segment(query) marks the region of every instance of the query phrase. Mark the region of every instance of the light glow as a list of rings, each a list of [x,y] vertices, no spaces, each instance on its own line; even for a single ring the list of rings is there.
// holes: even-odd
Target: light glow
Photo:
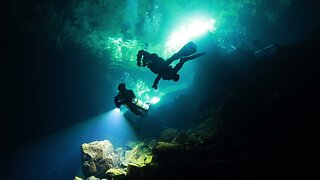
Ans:
[[[120,118],[123,114],[123,113],[120,108],[114,108],[110,113],[110,114],[113,118],[114,119],[119,120],[122,118]]]
[[[160,98],[158,97],[153,97],[150,102],[151,104],[155,104],[159,102],[160,100]]]
[[[203,35],[208,32],[213,32],[215,29],[214,25],[216,20],[212,19],[207,20],[209,19],[204,20],[196,19],[197,20],[192,20],[187,23],[183,24],[179,27],[177,31],[173,32],[170,36],[168,41],[167,41],[165,47],[166,45],[165,55],[172,54],[177,51],[184,45],[188,42]]]

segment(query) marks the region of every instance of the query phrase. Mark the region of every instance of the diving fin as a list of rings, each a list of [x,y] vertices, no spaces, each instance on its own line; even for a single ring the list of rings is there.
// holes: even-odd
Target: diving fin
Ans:
[[[187,62],[186,61],[190,60],[195,59],[202,56],[206,54],[205,52],[200,52],[202,53],[197,53],[193,55],[185,57],[183,57],[182,56],[181,61]]]
[[[178,57],[181,57],[188,56],[195,53],[197,50],[196,45],[191,41],[186,44],[176,53]]]

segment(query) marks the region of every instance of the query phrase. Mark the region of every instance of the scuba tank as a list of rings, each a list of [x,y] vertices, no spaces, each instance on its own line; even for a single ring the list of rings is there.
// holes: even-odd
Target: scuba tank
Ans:
[[[137,98],[133,98],[132,101],[132,103],[141,108],[145,110],[146,112],[149,108],[149,105],[148,105],[139,99]]]

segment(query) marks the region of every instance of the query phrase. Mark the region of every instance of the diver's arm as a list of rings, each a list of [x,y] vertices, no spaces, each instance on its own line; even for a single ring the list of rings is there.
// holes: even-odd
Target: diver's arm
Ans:
[[[133,91],[132,90],[128,90],[128,98],[131,99],[135,98],[136,97]]]
[[[142,50],[140,50],[137,55],[137,66],[139,66],[140,68],[141,64],[142,52]]]
[[[139,66],[140,68],[141,64],[141,60],[142,56],[147,56],[151,54],[149,53],[148,52],[143,50],[139,50],[137,56],[137,66]],[[144,64],[145,67],[145,62],[143,62]]]
[[[115,96],[114,99],[114,103],[117,108],[120,108],[121,104],[121,102],[119,102],[119,98],[120,98],[119,94]]]
[[[158,88],[158,82],[160,81],[161,77],[159,74],[154,81],[152,88],[154,88],[156,91]]]

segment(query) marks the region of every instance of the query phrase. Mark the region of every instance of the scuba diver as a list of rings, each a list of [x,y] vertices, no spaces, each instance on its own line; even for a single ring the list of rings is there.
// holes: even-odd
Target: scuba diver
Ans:
[[[126,106],[129,110],[135,114],[140,116],[144,116],[147,114],[149,107],[149,105],[143,102],[139,99],[136,96],[132,90],[126,88],[126,86],[124,83],[120,83],[118,86],[118,93],[114,98],[114,103],[117,108],[120,108],[121,104],[122,105]]]
[[[180,74],[179,76],[178,72],[187,61],[190,60],[197,58],[206,54],[207,53],[201,52],[203,53],[196,53],[197,51],[196,45],[191,41],[185,45],[176,53],[172,55],[169,59],[165,60],[164,59],[160,57],[155,53],[150,54],[150,53],[144,50],[139,50],[137,56],[137,66],[147,67],[155,74],[157,74],[157,76],[152,86],[156,91],[158,88],[158,84],[161,79],[166,80],[172,80],[176,82],[180,79]],[[173,61],[177,60],[180,59],[179,63],[177,63],[174,68],[170,65]]]

